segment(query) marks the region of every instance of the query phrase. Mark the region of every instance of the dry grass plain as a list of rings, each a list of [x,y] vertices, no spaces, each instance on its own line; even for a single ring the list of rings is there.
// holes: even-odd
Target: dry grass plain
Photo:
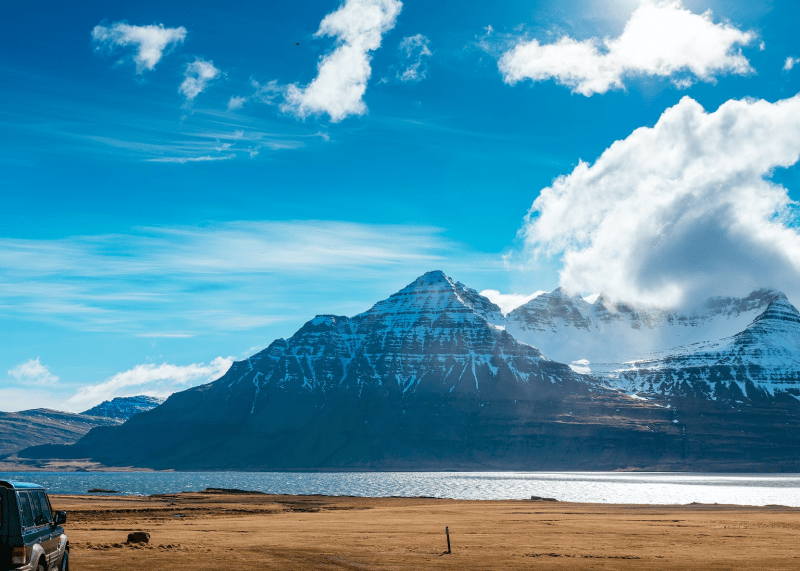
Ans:
[[[424,499],[252,495],[188,493],[153,497],[117,497],[51,496],[55,509],[69,510],[67,529],[72,545],[71,563],[76,571],[119,569],[134,570],[283,570],[560,569],[657,570],[800,569],[800,510],[780,507],[752,508],[728,506],[616,506],[524,501],[459,501]],[[125,545],[128,532],[141,530],[152,534],[147,546]],[[452,554],[446,554],[445,525],[451,529]]]

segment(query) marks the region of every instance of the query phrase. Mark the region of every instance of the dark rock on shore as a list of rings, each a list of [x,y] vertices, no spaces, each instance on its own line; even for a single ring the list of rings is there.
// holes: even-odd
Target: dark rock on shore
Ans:
[[[128,534],[127,541],[128,544],[136,543],[140,544],[142,543],[147,544],[150,540],[150,534],[146,532],[138,531],[140,532],[132,532]]]

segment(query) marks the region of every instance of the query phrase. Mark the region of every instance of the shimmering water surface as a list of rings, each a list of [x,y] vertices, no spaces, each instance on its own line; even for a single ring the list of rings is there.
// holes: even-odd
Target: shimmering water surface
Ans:
[[[552,497],[562,501],[605,503],[667,504],[708,503],[751,505],[773,504],[800,507],[800,474],[776,475],[667,474],[663,473],[535,473],[510,472],[490,473],[441,472],[351,473],[212,473],[180,472],[89,473],[34,472],[0,474],[0,479],[36,482],[44,486],[52,493],[84,494],[93,488],[119,490],[122,494],[143,495],[203,490],[208,487],[245,489],[277,494],[314,494],[376,497],[397,496],[422,496],[459,499],[524,499],[533,496]]]

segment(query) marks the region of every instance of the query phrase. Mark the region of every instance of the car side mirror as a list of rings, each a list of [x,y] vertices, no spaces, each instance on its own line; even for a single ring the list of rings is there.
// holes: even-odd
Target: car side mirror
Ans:
[[[67,512],[65,511],[59,511],[55,513],[54,523],[57,525],[62,525],[66,523],[67,521]]]

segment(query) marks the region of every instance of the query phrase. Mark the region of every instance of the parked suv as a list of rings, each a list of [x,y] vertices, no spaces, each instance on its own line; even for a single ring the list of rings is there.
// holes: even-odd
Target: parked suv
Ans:
[[[69,571],[69,540],[61,526],[66,522],[66,511],[54,512],[44,488],[38,485],[25,483],[0,481],[0,571]]]

